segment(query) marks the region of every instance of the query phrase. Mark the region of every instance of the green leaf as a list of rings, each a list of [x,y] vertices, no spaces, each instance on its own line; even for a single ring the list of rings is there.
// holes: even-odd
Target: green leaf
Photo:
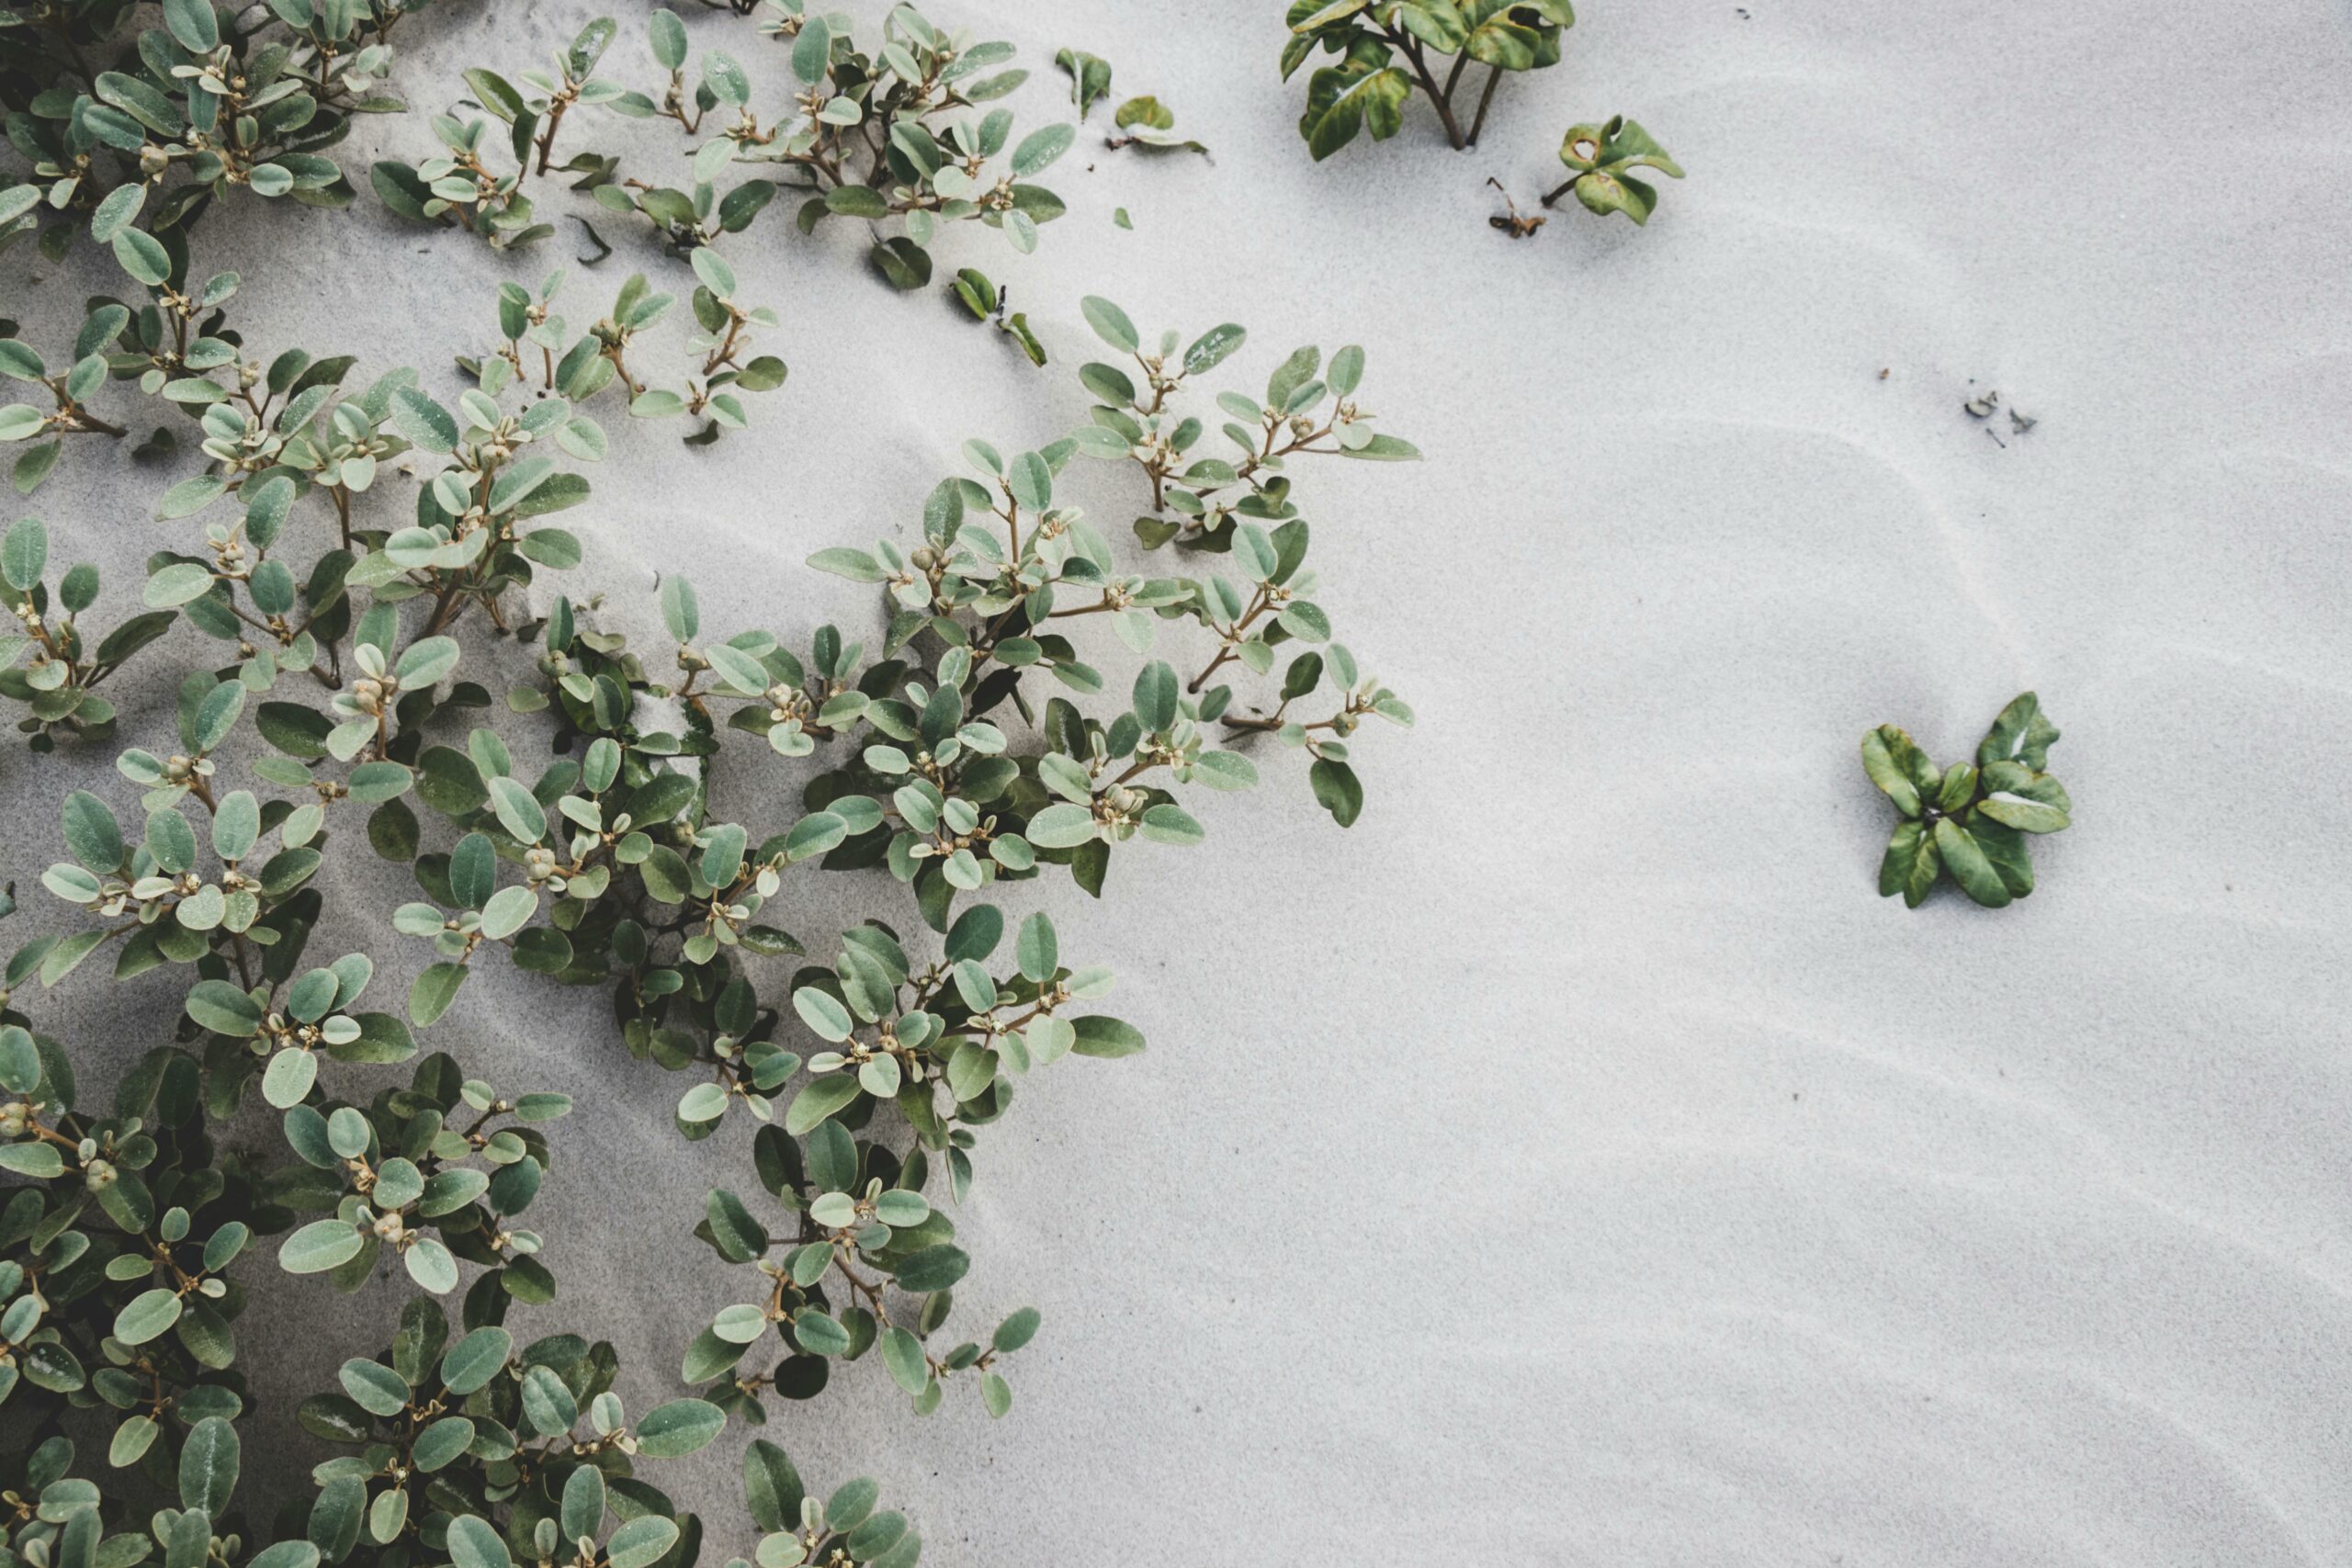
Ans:
[[[56,1147],[47,1144],[0,1144],[0,1168],[39,1179],[47,1179],[62,1174],[65,1167]]]
[[[1015,177],[1025,178],[1041,171],[1059,158],[1074,142],[1076,131],[1074,125],[1057,124],[1041,128],[1023,138],[1012,154],[1012,167]]]
[[[941,1243],[919,1249],[899,1260],[893,1273],[899,1287],[913,1293],[927,1294],[950,1289],[964,1278],[970,1266],[969,1256],[951,1244]]]
[[[117,1315],[112,1329],[113,1337],[125,1345],[138,1346],[153,1339],[172,1326],[179,1319],[182,1310],[182,1300],[175,1291],[155,1287],[145,1292],[126,1304]]]
[[[1057,802],[1046,807],[1031,818],[1023,835],[1033,843],[1046,849],[1071,848],[1093,840],[1097,834],[1095,818],[1088,807],[1067,802]]]
[[[1861,756],[1867,774],[1905,818],[1918,818],[1922,807],[1921,788],[1917,782],[1923,765],[1930,775],[1934,771],[1906,732],[1889,724],[1866,732],[1861,743]]]
[[[380,1416],[394,1416],[405,1409],[414,1394],[407,1381],[390,1368],[375,1361],[355,1358],[344,1362],[337,1378],[346,1394],[365,1410]]]
[[[1993,820],[2023,832],[2040,834],[2060,831],[2070,826],[2071,818],[2067,811],[2057,806],[2024,794],[1996,789],[1977,803],[1976,809]]]
[[[1235,323],[1226,323],[1211,329],[1197,339],[1186,349],[1183,359],[1183,371],[1188,376],[1202,374],[1220,363],[1241,346],[1246,338],[1246,330]]]
[[[1309,771],[1310,785],[1316,798],[1342,828],[1351,826],[1361,814],[1363,799],[1361,783],[1348,763],[1325,758],[1315,761]]]
[[[40,518],[24,517],[13,525],[0,542],[0,578],[4,578],[8,586],[21,592],[30,592],[41,580],[48,554],[48,536],[45,525]]]
[[[674,71],[682,67],[686,57],[688,42],[684,28],[675,14],[667,10],[656,9],[648,16],[649,47],[658,62],[664,69]]]
[[[307,1224],[288,1236],[279,1248],[278,1262],[286,1271],[298,1274],[322,1272],[337,1267],[357,1255],[363,1246],[363,1235],[352,1223],[339,1219],[325,1219]]]
[[[1601,170],[1579,175],[1573,184],[1573,193],[1580,204],[1598,216],[1621,213],[1639,226],[1645,226],[1656,205],[1656,191],[1645,182],[1629,175],[1617,175]]]
[[[1981,768],[1997,761],[2018,762],[2037,773],[2046,768],[2048,749],[2060,739],[2061,732],[2041,713],[2037,694],[2029,691],[2013,699],[1998,716],[1981,744],[1976,758]]]
[[[440,1381],[451,1394],[463,1397],[486,1385],[506,1364],[514,1348],[510,1333],[503,1327],[490,1326],[472,1330],[447,1351],[440,1365]]]
[[[921,1342],[906,1329],[894,1325],[884,1329],[880,1338],[882,1359],[891,1376],[908,1394],[921,1396],[933,1379]]]
[[[798,1528],[805,1491],[801,1479],[786,1451],[767,1439],[755,1439],[747,1450],[743,1467],[746,1501],[754,1524],[762,1530],[770,1532]]]
[[[750,1262],[764,1254],[771,1243],[768,1235],[736,1195],[723,1189],[711,1189],[706,1196],[706,1217],[712,1237],[722,1256],[734,1264]]]
[[[166,565],[151,574],[142,590],[142,601],[152,609],[168,609],[187,604],[209,592],[214,580],[209,570],[202,565],[191,562],[176,562]]]
[[[1136,677],[1133,692],[1135,714],[1148,733],[1160,733],[1172,728],[1178,718],[1181,692],[1180,679],[1172,667],[1165,660],[1154,660],[1145,665]]]
[[[219,46],[220,37],[216,17],[209,0],[164,0],[163,10],[164,22],[173,38],[183,47],[193,53],[206,54]]]
[[[796,1136],[804,1135],[849,1104],[861,1092],[857,1080],[846,1072],[819,1076],[798,1091],[786,1113],[785,1131]]]
[[[766,690],[772,678],[760,661],[742,650],[724,644],[717,644],[703,650],[714,671],[734,690],[747,695],[760,694]]]
[[[1137,1054],[1146,1048],[1145,1038],[1140,1031],[1120,1020],[1102,1015],[1089,1015],[1072,1021],[1077,1041],[1072,1048],[1077,1055],[1101,1058],[1117,1058]]]
[[[826,209],[834,214],[868,220],[877,220],[888,215],[888,202],[880,192],[864,185],[847,184],[832,187],[823,197]]]
[[[216,1415],[197,1422],[183,1445],[178,1470],[178,1488],[182,1506],[218,1520],[226,1509],[239,1477],[241,1443],[229,1421]]]
[[[1880,869],[1879,890],[1882,897],[1902,893],[1908,907],[1917,908],[1926,897],[1940,872],[1940,859],[1932,835],[1925,824],[1913,818],[1898,823],[1891,838]]]
[[[460,434],[455,417],[430,397],[412,387],[395,387],[390,393],[390,421],[393,428],[413,445],[427,452],[446,454],[454,450]]]
[[[1345,19],[1364,9],[1371,0],[1308,0],[1305,5],[1293,5],[1289,20],[1290,30],[1295,34],[1305,35]]]
[[[2013,895],[1973,837],[1952,818],[1939,818],[1934,828],[1935,845],[1946,867],[1971,898],[1986,908],[2001,908],[2012,901]]]
[[[636,1434],[640,1453],[652,1458],[672,1458],[692,1453],[708,1445],[725,1426],[726,1415],[717,1406],[699,1399],[674,1400],[651,1410],[638,1425]]]
[[[1035,983],[1042,984],[1051,979],[1058,966],[1057,939],[1054,926],[1046,913],[1039,911],[1027,917],[1019,931],[1016,941],[1016,955],[1019,969],[1023,977]]]
[[[1973,813],[1968,822],[1968,831],[2013,897],[2023,898],[2033,891],[2035,881],[2027,835],[1996,819]]]
[[[1081,311],[1088,322],[1103,341],[1122,352],[1132,354],[1139,349],[1140,340],[1131,321],[1117,305],[1101,297],[1086,296],[1080,301]]]
[[[1016,502],[1032,513],[1043,512],[1051,505],[1053,493],[1053,472],[1040,454],[1024,452],[1016,455],[1007,465],[1006,484]]]
[[[1372,434],[1359,445],[1342,447],[1340,457],[1361,460],[1391,461],[1409,461],[1420,459],[1422,455],[1413,444],[1395,436],[1385,434]]]
[[[444,1468],[463,1454],[471,1444],[476,1432],[474,1421],[460,1416],[447,1416],[434,1421],[418,1435],[411,1448],[415,1469],[429,1473]]]
[[[40,1085],[43,1071],[37,1047],[29,1032],[19,1025],[0,1026],[0,1088],[18,1095],[28,1095]]]
[[[816,570],[859,582],[875,582],[883,581],[888,574],[868,552],[847,547],[831,547],[815,553],[807,558],[806,564]]]
[[[543,839],[548,829],[545,813],[531,791],[512,777],[499,777],[488,780],[488,790],[493,813],[511,836],[525,844],[536,844]]]
[[[447,1526],[447,1549],[455,1568],[512,1568],[512,1559],[499,1531],[486,1520],[471,1514],[453,1518]]]
[[[824,1356],[841,1356],[849,1350],[853,1342],[848,1333],[836,1319],[814,1306],[803,1307],[793,1318],[793,1338],[801,1349],[810,1354]]]
[[[996,1329],[991,1341],[994,1349],[1001,1353],[1012,1353],[1023,1348],[1033,1340],[1041,1322],[1041,1314],[1035,1307],[1023,1307],[1008,1315]]]
[[[1351,141],[1360,131],[1368,128],[1374,141],[1386,140],[1401,129],[1403,107],[1413,90],[1410,76],[1394,66],[1374,68],[1352,60],[1348,65],[1317,70],[1310,78],[1307,104],[1298,127],[1315,162],[1325,160]]]
[[[119,265],[137,281],[152,287],[161,287],[168,281],[171,270],[170,258],[164,246],[149,233],[134,227],[122,229],[112,240],[112,249]],[[187,0],[190,4],[199,6],[209,15],[209,6],[202,0]]]
[[[674,639],[683,643],[691,643],[699,632],[698,601],[690,581],[682,574],[673,572],[664,577],[659,591],[660,602],[667,629]],[[658,10],[653,16],[669,17],[674,25],[674,14]]]
[[[1150,841],[1180,846],[1189,846],[1202,842],[1205,836],[1204,830],[1193,818],[1175,806],[1163,803],[1148,807],[1141,818],[1140,828],[1143,837]]]
[[[1978,771],[1972,765],[1962,762],[1954,762],[1945,773],[1937,790],[1935,805],[1939,811],[1949,814],[1962,811],[1974,796]]]
[[[793,995],[795,1010],[810,1029],[828,1041],[837,1043],[846,1041],[854,1031],[854,1020],[845,1007],[830,994],[816,987],[800,987]]]
[[[265,1016],[263,1009],[250,995],[227,981],[204,979],[192,987],[185,1005],[187,1015],[201,1026],[215,1032],[240,1039],[248,1038],[259,1031]]]
[[[68,849],[81,864],[91,871],[104,874],[114,873],[122,860],[124,846],[121,831],[109,807],[87,791],[76,790],[67,795],[62,809],[62,831]]]
[[[457,963],[444,962],[430,965],[419,974],[411,989],[408,1009],[411,1021],[421,1027],[426,1027],[436,1021],[448,1009],[469,971],[467,966]]]
[[[471,831],[461,838],[451,853],[448,870],[451,892],[461,908],[479,910],[494,891],[497,872],[494,848],[486,835]]]
[[[605,1551],[609,1568],[646,1568],[668,1552],[678,1539],[681,1530],[675,1522],[658,1514],[645,1514],[624,1524],[606,1541]]]

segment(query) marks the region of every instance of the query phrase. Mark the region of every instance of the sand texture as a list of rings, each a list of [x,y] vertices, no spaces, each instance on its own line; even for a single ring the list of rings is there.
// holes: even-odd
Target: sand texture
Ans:
[[[1429,456],[1419,466],[1329,465],[1301,479],[1339,635],[1418,707],[1419,728],[1363,736],[1363,820],[1340,832],[1277,752],[1259,793],[1204,800],[1204,846],[1127,853],[1103,902],[1045,883],[1065,953],[1115,965],[1147,1055],[1068,1063],[1026,1085],[958,1221],[978,1263],[960,1295],[974,1324],[1027,1302],[1046,1317],[1001,1424],[964,1397],[924,1423],[869,1363],[768,1426],[815,1478],[873,1471],[946,1564],[2228,1565],[2352,1562],[2352,1159],[2347,1159],[2352,661],[2348,620],[2352,39],[2334,0],[2193,6],[1591,0],[1562,68],[1504,86],[1482,149],[1453,156],[1418,107],[1403,136],[1313,166],[1294,130],[1304,85],[1278,85],[1279,5],[1009,1],[935,9],[1022,45],[1023,124],[1068,116],[1056,48],[1099,52],[1216,156],[1105,152],[1106,107],[1048,180],[1071,205],[1029,259],[979,231],[939,247],[1009,283],[1055,358],[1039,373],[934,291],[897,297],[867,273],[845,226],[803,240],[779,207],[731,252],[748,297],[778,304],[792,378],[743,435],[700,452],[616,416],[573,592],[607,591],[646,635],[657,573],[686,570],[714,626],[879,626],[868,596],[798,564],[820,547],[916,536],[922,499],[968,435],[1034,447],[1084,418],[1082,294],[1111,295],[1147,330],[1245,322],[1247,385],[1302,341],[1369,349],[1363,400]],[[605,1003],[491,964],[428,1037],[503,1086],[574,1094],[538,1218],[564,1293],[519,1329],[591,1328],[620,1346],[633,1409],[673,1396],[680,1352],[740,1285],[690,1235],[709,1184],[752,1186],[741,1130],[685,1147],[668,1122],[681,1082],[628,1058]],[[450,356],[488,341],[494,284],[570,260],[573,228],[523,261],[397,222],[367,197],[350,212],[217,216],[199,230],[201,265],[244,270],[248,339],[414,364],[453,393]],[[2077,827],[2041,848],[2041,890],[1995,914],[1945,891],[1916,914],[1873,896],[1890,811],[1855,760],[1865,727],[1894,720],[1949,758],[2027,687],[2056,719]],[[1634,113],[1689,167],[1646,231],[1567,211],[1519,244],[1488,229],[1491,174],[1529,202],[1570,121]],[[289,1408],[388,1325],[404,1285],[344,1299],[274,1288],[242,1332],[277,1359],[248,1447],[307,1465]],[[138,469],[76,450],[36,505],[125,601],[146,553],[192,528],[147,521],[177,465]],[[526,66],[594,12],[567,0],[420,17],[399,77],[420,107],[448,102],[464,65]],[[37,875],[59,852],[51,801],[74,782],[132,805],[107,759],[9,753],[6,866],[28,907],[13,940],[60,921]],[[160,1038],[182,981],[87,975],[40,1003],[47,1026],[111,1064]],[[388,930],[402,877],[356,853],[327,886],[345,908],[313,951],[368,950],[398,995],[426,955]],[[713,1555],[747,1549],[737,1429],[656,1475],[711,1518]],[[866,909],[912,923],[894,884],[824,878],[788,922],[815,949]],[[6,314],[49,322],[111,273],[90,259],[30,282],[21,252],[6,260]],[[636,266],[684,270],[600,220],[622,252],[572,285],[583,318]],[[694,9],[694,44],[741,48],[771,95],[785,73],[732,17]],[[1118,533],[1134,493],[1102,468],[1080,497]],[[123,745],[162,740],[168,683],[124,714]],[[415,115],[368,124],[367,147],[428,152]],[[650,165],[675,142],[616,130],[592,139]],[[209,651],[186,631],[146,660],[192,669]],[[2004,414],[1980,425],[1961,403],[1997,388]]]

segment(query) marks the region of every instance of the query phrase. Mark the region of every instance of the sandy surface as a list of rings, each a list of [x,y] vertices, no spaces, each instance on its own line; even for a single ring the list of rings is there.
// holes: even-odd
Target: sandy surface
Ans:
[[[1367,400],[1430,461],[1314,476],[1318,553],[1341,635],[1419,707],[1420,728],[1361,747],[1372,803],[1343,835],[1297,780],[1207,804],[1208,845],[1131,856],[1105,905],[1055,892],[1064,947],[1117,964],[1148,1055],[1054,1071],[986,1141],[966,1310],[1044,1309],[1004,1424],[966,1401],[922,1424],[869,1366],[774,1427],[815,1476],[870,1466],[950,1563],[2285,1564],[2351,1561],[2352,1166],[2345,1153],[2352,665],[2346,559],[2347,39],[2340,6],[1881,5],[1593,0],[1564,68],[1506,87],[1483,150],[1450,156],[1427,123],[1314,168],[1292,129],[1303,88],[1276,85],[1277,6],[1028,0],[994,8],[1042,76],[1017,101],[1033,123],[1057,112],[1056,47],[1091,49],[1216,148],[1216,163],[1081,152],[1054,174],[1073,209],[1025,262],[986,234],[944,251],[1008,278],[1058,361],[1042,377],[933,296],[894,298],[832,239],[763,221],[737,265],[787,312],[792,383],[762,407],[760,434],[698,454],[627,432],[586,517],[605,588],[688,569],[712,624],[806,629],[871,615],[862,595],[796,564],[818,547],[905,532],[964,435],[1033,446],[1081,418],[1080,294],[1110,293],[1146,326],[1247,322],[1253,380],[1298,341],[1368,345]],[[503,1083],[578,1095],[542,1209],[565,1295],[523,1326],[594,1325],[621,1345],[637,1408],[670,1395],[678,1352],[733,1284],[688,1235],[708,1182],[748,1182],[736,1137],[682,1151],[666,1124],[677,1083],[628,1060],[588,998],[505,976],[472,987],[435,1035]],[[2067,731],[2053,761],[2080,807],[2029,903],[1991,915],[1946,894],[1909,915],[1871,886],[1889,813],[1854,761],[1862,728],[1890,719],[1956,755],[2026,686]],[[308,282],[254,291],[248,333],[438,365],[488,327],[493,281],[538,272],[362,208],[207,226],[207,261],[246,267],[290,245]],[[1487,229],[1488,174],[1532,196],[1567,122],[1627,109],[1690,167],[1646,232],[1566,214],[1520,245]],[[164,480],[83,461],[38,499],[127,583],[162,528],[143,521]],[[429,103],[467,66],[529,58],[487,8],[419,22],[402,82]],[[292,1289],[254,1324],[285,1359],[262,1389],[283,1402],[326,1385],[345,1347],[311,1332],[319,1293]],[[76,984],[53,1016],[93,1051],[144,1045],[176,993],[158,976],[117,1000]],[[735,1546],[737,1432],[665,1473]],[[2002,447],[1959,407],[1974,387],[2041,420]],[[6,854],[22,888],[56,852],[45,804]],[[422,954],[362,920],[347,930],[403,987]],[[12,800],[62,789],[64,769],[10,755]],[[859,890],[832,886],[794,924],[822,942]],[[336,1309],[357,1335],[389,1316],[383,1292]],[[532,23],[552,39],[588,13],[568,0]],[[374,129],[413,156],[427,134],[413,118]],[[697,46],[743,27],[698,13]]]

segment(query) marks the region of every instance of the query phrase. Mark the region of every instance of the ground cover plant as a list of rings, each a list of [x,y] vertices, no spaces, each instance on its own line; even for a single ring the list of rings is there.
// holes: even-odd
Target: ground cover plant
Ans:
[[[122,279],[82,313],[0,340],[19,489],[74,482],[70,438],[157,424],[165,464],[142,581],[114,582],[75,558],[74,529],[27,514],[0,534],[0,694],[28,746],[10,782],[52,847],[37,879],[62,921],[14,949],[0,977],[0,1552],[38,1568],[576,1563],[582,1568],[916,1562],[919,1534],[865,1479],[811,1491],[780,1443],[750,1445],[741,1517],[706,1523],[662,1491],[661,1466],[819,1394],[1012,1409],[1019,1355],[1048,1325],[959,1234],[956,1216],[1027,1077],[1144,1050],[1098,955],[1069,952],[1035,895],[1049,877],[1109,898],[1204,839],[1197,801],[1278,769],[1345,827],[1363,811],[1359,732],[1413,714],[1337,637],[1298,487],[1321,459],[1414,459],[1363,402],[1364,351],[1297,347],[1245,387],[1242,326],[1148,333],[1104,298],[1082,305],[1107,354],[1077,372],[1093,404],[1069,436],[1021,452],[973,439],[929,494],[903,498],[922,543],[840,544],[811,558],[853,626],[710,625],[685,571],[662,574],[652,642],[625,637],[563,513],[591,503],[611,415],[698,422],[697,440],[744,423],[743,397],[784,379],[752,339],[771,324],[711,246],[679,243],[689,300],[632,276],[594,322],[566,321],[561,275],[503,284],[445,366],[370,365],[362,344],[254,342],[235,316],[254,281],[194,267],[191,243],[128,220],[107,236]],[[632,1411],[613,1392],[621,1353],[561,1302],[564,1268],[605,1241],[533,1224],[542,1190],[565,1179],[563,1084],[490,1082],[447,1024],[479,966],[606,996],[614,1045],[645,1063],[644,1113],[684,1140],[729,1139],[739,1179],[681,1195],[675,1217],[743,1287],[663,1373],[674,1396]],[[238,1326],[256,1292],[392,1292],[397,1331],[352,1353],[292,1417],[331,1453],[282,1509],[240,1503],[241,1453],[262,1409]],[[67,1010],[77,989],[134,981],[170,998],[153,1039],[76,1039]],[[576,43],[508,148],[551,161],[556,103],[593,99]],[[797,908],[818,876],[851,879],[865,914],[841,931],[795,931]],[[1120,530],[1101,528],[1066,498],[1076,463],[1100,463],[1126,482]],[[810,88],[879,82],[817,21],[786,11],[780,39],[826,39]],[[43,784],[67,748],[112,759],[115,798]],[[516,239],[514,187],[450,219]],[[406,883],[401,896],[354,908],[362,865]],[[406,995],[379,977],[399,943],[414,944]]]
[[[354,116],[401,111],[406,105],[389,86],[394,28],[432,0],[272,0],[266,6],[220,8],[205,0],[170,0],[153,8],[127,0],[45,0],[0,14],[0,109],[19,177],[0,179],[0,250],[31,234],[51,261],[61,257],[78,231],[109,243],[137,221],[165,247],[180,252],[195,221],[213,202],[254,197],[332,207],[350,203],[355,188],[331,152],[347,135]]]
[[[809,13],[798,0],[766,0],[752,49],[707,49],[693,59],[687,30],[670,10],[647,16],[645,46],[653,69],[641,88],[624,85],[607,52],[621,29],[610,17],[594,19],[544,69],[522,71],[511,81],[494,62],[464,73],[474,107],[433,119],[445,152],[420,163],[379,161],[370,178],[388,208],[416,221],[459,225],[503,249],[533,243],[556,232],[528,195],[532,180],[567,179],[605,212],[643,219],[675,251],[695,251],[746,230],[781,193],[798,193],[793,220],[803,234],[835,218],[866,224],[873,264],[898,288],[920,288],[932,279],[931,244],[943,227],[970,222],[1001,231],[1017,253],[1035,250],[1041,226],[1066,211],[1060,197],[1033,180],[1075,141],[1071,124],[1048,124],[1014,138],[1015,113],[998,103],[1026,80],[1011,44],[939,29],[910,5],[892,6],[870,36],[843,13]],[[591,109],[636,120],[672,122],[684,141],[685,179],[649,181],[623,172],[620,157],[580,145]],[[560,132],[578,150],[556,163]]]

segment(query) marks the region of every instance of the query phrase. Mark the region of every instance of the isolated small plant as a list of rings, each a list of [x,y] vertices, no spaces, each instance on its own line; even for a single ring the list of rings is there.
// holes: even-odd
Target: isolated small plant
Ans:
[[[1202,141],[1174,133],[1175,118],[1173,111],[1156,96],[1146,95],[1130,98],[1121,104],[1114,115],[1114,133],[1106,139],[1105,147],[1114,151],[1130,147],[1148,152],[1190,152],[1207,155],[1209,149]]]
[[[1651,169],[1679,180],[1684,172],[1641,126],[1620,116],[1602,123],[1574,125],[1563,139],[1558,157],[1572,172],[1570,177],[1542,198],[1547,209],[1572,191],[1581,205],[1597,215],[1622,213],[1638,225],[1645,225],[1657,206],[1657,187],[1630,173],[1634,169]]]
[[[1978,904],[1996,908],[2031,893],[2035,885],[2027,836],[2057,832],[2070,826],[2071,802],[2063,785],[2044,770],[2049,748],[2061,734],[2041,713],[2036,694],[2025,693],[2003,709],[1978,748],[1975,763],[1957,762],[1939,770],[1905,730],[1885,724],[1865,734],[1860,747],[1865,771],[1902,814],[1882,863],[1878,888],[1883,897],[1902,893],[1907,907],[1918,908],[1945,871]]]
[[[1561,35],[1576,20],[1569,0],[1294,0],[1285,17],[1292,34],[1282,53],[1282,75],[1287,81],[1317,49],[1340,61],[1312,72],[1300,132],[1317,162],[1329,157],[1365,130],[1377,141],[1394,136],[1402,126],[1405,106],[1417,90],[1433,107],[1454,151],[1476,145],[1502,75],[1549,67],[1561,60]],[[1474,64],[1486,66],[1474,111],[1458,96]]]
[[[949,290],[977,320],[989,322],[1012,338],[1031,364],[1042,367],[1048,362],[1046,349],[1030,327],[1025,313],[1010,310],[1010,289],[1001,288],[977,268],[960,268]]]

